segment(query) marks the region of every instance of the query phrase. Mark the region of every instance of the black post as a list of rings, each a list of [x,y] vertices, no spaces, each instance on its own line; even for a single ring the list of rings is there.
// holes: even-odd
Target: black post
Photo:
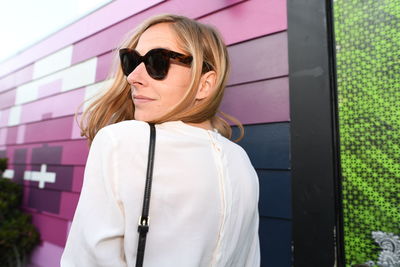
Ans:
[[[311,0],[287,0],[288,18],[289,80],[290,88],[291,130],[291,153],[293,205],[293,261],[295,267],[326,267],[343,266],[343,255],[341,243],[340,212],[341,211],[339,170],[339,143],[337,131],[337,115],[335,59],[334,49],[332,5],[331,1]]]

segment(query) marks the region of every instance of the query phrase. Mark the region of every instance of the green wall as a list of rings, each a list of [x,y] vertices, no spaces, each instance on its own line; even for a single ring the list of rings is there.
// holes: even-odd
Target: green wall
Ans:
[[[400,231],[400,54],[400,0],[333,0],[337,67],[340,145],[340,152],[342,172],[345,254],[347,265],[364,263],[371,260],[377,262],[381,247],[372,239],[371,231],[382,231],[399,235]]]

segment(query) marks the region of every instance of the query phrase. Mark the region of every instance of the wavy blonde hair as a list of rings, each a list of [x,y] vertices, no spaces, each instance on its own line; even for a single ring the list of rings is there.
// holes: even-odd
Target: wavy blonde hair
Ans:
[[[164,14],[151,17],[138,26],[119,47],[135,48],[142,33],[152,26],[159,23],[169,23],[177,36],[180,47],[188,54],[192,55],[193,59],[191,65],[191,82],[183,99],[165,115],[151,122],[156,123],[162,123],[168,121],[180,120],[186,123],[200,123],[210,119],[212,125],[224,136],[231,139],[232,135],[232,130],[225,118],[236,124],[240,130],[240,137],[233,141],[239,141],[244,135],[243,125],[233,117],[218,110],[222,100],[230,68],[227,50],[218,31],[214,28],[183,16]],[[81,136],[86,136],[90,144],[98,131],[107,125],[126,120],[134,120],[134,105],[131,96],[130,87],[120,67],[114,69],[112,85],[102,96],[93,101],[83,113],[79,125],[81,129]],[[211,96],[201,100],[194,106],[195,98],[202,74],[203,61],[216,72],[215,89]],[[115,52],[114,59],[118,58]]]

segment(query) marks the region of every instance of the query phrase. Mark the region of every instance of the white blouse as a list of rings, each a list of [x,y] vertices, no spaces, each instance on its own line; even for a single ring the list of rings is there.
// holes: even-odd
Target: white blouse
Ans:
[[[258,177],[245,151],[238,145],[230,141],[215,131],[207,130],[186,124],[181,121],[172,121],[156,125],[156,138],[155,157],[149,215],[150,219],[149,231],[147,236],[144,260],[144,267],[210,267],[260,267],[260,252],[258,231],[259,223],[258,203],[259,197]],[[61,267],[84,267],[105,266],[110,267],[135,266],[138,237],[137,227],[142,208],[145,181],[150,130],[148,124],[140,121],[130,120],[110,125],[100,130],[94,138],[87,161],[82,189],[61,261]]]

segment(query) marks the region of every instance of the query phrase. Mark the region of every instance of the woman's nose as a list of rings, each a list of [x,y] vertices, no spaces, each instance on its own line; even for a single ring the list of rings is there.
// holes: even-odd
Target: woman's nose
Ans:
[[[143,83],[143,79],[146,77],[144,72],[146,72],[146,69],[144,63],[142,62],[128,75],[127,79],[128,83],[132,84],[137,83]]]

